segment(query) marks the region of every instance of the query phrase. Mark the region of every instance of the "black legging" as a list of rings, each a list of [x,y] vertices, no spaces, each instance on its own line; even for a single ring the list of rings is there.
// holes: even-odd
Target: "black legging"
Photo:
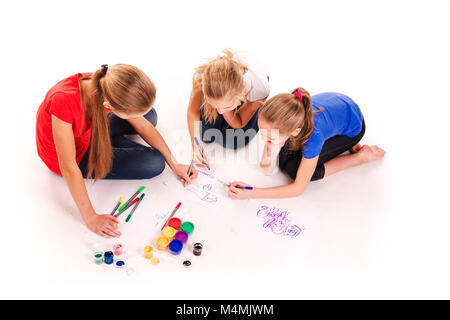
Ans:
[[[222,115],[218,114],[214,123],[210,123],[205,119],[202,110],[201,115],[202,142],[210,144],[211,142],[222,143],[225,148],[236,149],[244,147],[249,143],[251,139],[255,137],[258,131],[258,112],[257,110],[247,124],[242,129],[233,129],[227,122]],[[241,135],[242,139],[237,138]]]
[[[362,138],[365,132],[365,123],[363,118],[362,123],[362,127],[359,134],[352,138],[345,135],[338,135],[326,140],[321,150],[316,168],[311,180],[312,181],[323,179],[325,172],[324,163],[334,158],[347,151],[357,144]],[[279,156],[279,166],[281,170],[289,175],[294,180],[296,179],[297,173],[302,157],[302,153],[298,151],[288,151],[285,145],[281,150]]]

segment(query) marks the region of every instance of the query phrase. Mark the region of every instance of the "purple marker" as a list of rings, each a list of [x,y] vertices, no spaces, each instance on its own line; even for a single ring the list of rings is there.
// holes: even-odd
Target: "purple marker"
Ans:
[[[253,187],[249,186],[244,186],[236,185],[235,187],[239,189],[252,190],[253,190]],[[219,179],[217,179],[218,181],[228,187],[232,186],[231,185],[230,183],[227,183]]]
[[[206,158],[204,150],[202,146],[201,147],[198,140],[195,136],[194,139],[201,155],[203,158],[204,159],[206,160]],[[208,163],[206,163],[206,165],[208,169],[209,171],[210,169],[210,167]]]
[[[247,186],[243,186],[237,185],[236,188],[248,190],[253,190],[253,187]]]
[[[181,241],[182,243],[186,243],[188,239],[188,233],[185,231],[182,230],[178,231],[175,235],[175,239]]]

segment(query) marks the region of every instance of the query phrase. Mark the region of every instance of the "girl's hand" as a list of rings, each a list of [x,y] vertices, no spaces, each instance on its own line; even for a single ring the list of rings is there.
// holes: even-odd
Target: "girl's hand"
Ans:
[[[190,165],[178,164],[174,164],[173,169],[173,171],[178,177],[181,182],[189,184],[198,176],[198,172],[193,165],[190,176],[187,175],[188,170]]]
[[[247,186],[251,186],[241,181],[234,181],[230,183],[230,186],[228,191],[228,195],[230,198],[237,199],[247,199],[252,198],[252,196],[253,190],[249,190],[241,188],[237,188],[237,186],[239,186],[243,187]]]
[[[204,156],[203,158],[200,152],[197,147],[196,147],[194,151],[195,157],[195,164],[199,166],[204,167],[208,165],[209,163],[209,156],[208,156],[205,151],[204,154],[205,158]]]
[[[121,234],[118,228],[118,222],[117,218],[107,214],[105,215],[100,215],[96,214],[91,217],[87,219],[86,223],[89,229],[95,233],[103,237],[107,238],[111,238],[120,237]]]

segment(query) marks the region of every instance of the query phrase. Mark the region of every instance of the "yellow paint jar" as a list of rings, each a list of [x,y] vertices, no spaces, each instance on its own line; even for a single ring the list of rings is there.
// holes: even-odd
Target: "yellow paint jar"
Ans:
[[[150,246],[146,246],[144,249],[144,257],[147,259],[151,259],[153,256],[153,248]]]
[[[177,231],[175,228],[168,226],[167,226],[163,228],[162,232],[163,236],[164,236],[170,240],[173,240]]]
[[[167,249],[168,245],[169,245],[170,241],[167,237],[163,236],[161,236],[157,238],[156,243],[157,247],[159,250],[163,250]]]

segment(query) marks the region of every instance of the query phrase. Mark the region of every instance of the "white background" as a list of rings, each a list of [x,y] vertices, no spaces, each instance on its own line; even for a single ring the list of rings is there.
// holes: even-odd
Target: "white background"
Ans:
[[[2,217],[1,221],[0,298],[246,298],[250,299],[349,298],[449,298],[449,242],[450,211],[448,205],[448,119],[450,2],[446,1],[88,1],[41,1],[2,2],[0,6],[0,83],[2,112],[1,137]],[[159,115],[158,128],[171,146],[180,141],[172,132],[175,126],[187,135],[185,116],[193,68],[226,48],[252,51],[265,60],[270,70],[271,95],[303,86],[313,94],[325,91],[343,92],[355,99],[365,114],[367,130],[363,143],[378,144],[388,152],[383,161],[352,169],[311,185],[302,197],[276,203],[296,210],[298,218],[313,219],[316,223],[309,236],[281,247],[262,239],[249,239],[237,229],[230,235],[233,225],[246,210],[230,213],[231,219],[188,205],[183,213],[199,225],[197,236],[205,245],[204,255],[189,269],[184,269],[168,256],[157,268],[146,263],[136,254],[136,272],[131,276],[96,267],[90,260],[92,242],[110,245],[91,235],[81,221],[63,180],[49,173],[36,154],[34,135],[36,111],[50,86],[73,73],[93,71],[102,64],[126,63],[138,66],[155,81],[158,91],[155,107]],[[95,207],[106,212],[122,193],[126,196],[145,183],[153,193],[142,212],[159,206],[171,209],[178,199],[163,190],[162,181],[172,174],[167,169],[162,176],[150,181],[101,182],[88,188]],[[240,164],[234,167],[230,162],[229,174],[257,185],[276,185],[286,180],[281,174],[268,179]]]

